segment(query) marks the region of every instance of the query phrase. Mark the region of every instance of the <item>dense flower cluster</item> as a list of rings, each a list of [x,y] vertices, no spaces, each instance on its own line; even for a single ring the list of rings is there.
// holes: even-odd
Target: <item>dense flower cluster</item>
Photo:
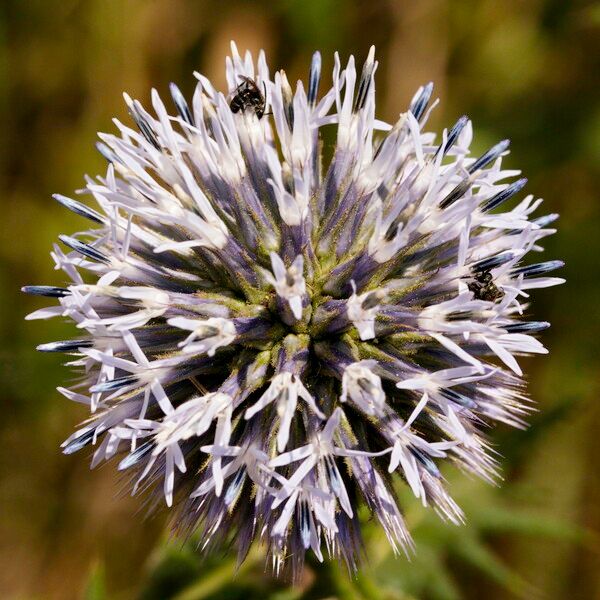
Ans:
[[[309,548],[321,560],[325,551],[355,567],[362,548],[357,507],[364,503],[380,523],[394,549],[410,549],[411,540],[397,504],[395,473],[422,502],[457,524],[462,512],[446,491],[439,464],[448,460],[485,479],[493,479],[497,468],[480,428],[496,420],[521,428],[528,406],[516,356],[547,352],[532,335],[548,325],[523,319],[530,290],[563,282],[545,275],[560,264],[560,260],[522,265],[528,251],[537,251],[556,215],[529,218],[541,201],[527,196],[504,213],[495,209],[520,192],[526,181],[500,165],[509,141],[500,142],[479,157],[470,157],[471,123],[465,116],[438,137],[424,130],[431,108],[432,84],[419,88],[408,109],[393,126],[376,119],[374,77],[377,66],[372,48],[358,78],[353,57],[343,69],[336,54],[332,86],[320,97],[321,57],[315,53],[306,90],[300,81],[293,91],[283,70],[271,76],[262,52],[257,63],[234,47],[226,65],[229,96],[221,93],[201,74],[190,105],[172,84],[173,117],[153,89],[153,114],[125,95],[137,131],[115,120],[120,135],[102,135],[98,148],[109,163],[106,175],[88,180],[84,193],[94,198],[97,208],[58,194],[55,199],[94,225],[54,246],[52,258],[68,280],[64,287],[28,286],[24,291],[57,298],[58,305],[36,311],[29,318],[68,317],[85,334],[77,339],[43,344],[38,350],[70,353],[81,376],[70,389],[58,388],[65,397],[88,406],[92,416],[63,445],[66,454],[94,445],[92,466],[118,455],[120,469],[130,475],[133,491],[144,491],[150,507],[175,504],[177,529],[200,532],[203,548],[233,540],[242,559],[255,538],[265,543],[277,572],[288,557],[298,570]]]

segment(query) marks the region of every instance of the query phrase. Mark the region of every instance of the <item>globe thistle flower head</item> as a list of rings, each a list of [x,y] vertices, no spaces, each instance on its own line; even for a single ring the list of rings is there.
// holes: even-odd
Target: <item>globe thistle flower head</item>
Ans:
[[[464,517],[448,492],[439,466],[448,462],[490,481],[497,470],[481,428],[496,421],[522,428],[529,406],[517,357],[547,352],[534,335],[548,324],[525,320],[530,290],[563,282],[548,275],[561,261],[526,263],[526,254],[539,251],[556,215],[531,218],[541,201],[528,195],[503,213],[504,203],[519,195],[526,181],[501,165],[509,143],[502,141],[480,156],[471,154],[472,126],[465,116],[438,136],[425,130],[431,108],[432,84],[421,87],[394,125],[375,118],[374,48],[358,72],[352,56],[344,67],[336,53],[331,87],[323,82],[320,54],[314,55],[306,87],[299,81],[293,90],[284,72],[270,73],[263,52],[256,63],[233,46],[226,65],[228,91],[222,94],[201,74],[190,103],[172,84],[173,115],[153,89],[150,110],[125,95],[134,128],[115,120],[118,134],[101,134],[98,149],[109,163],[105,175],[88,179],[83,192],[96,206],[58,195],[56,199],[92,225],[74,236],[61,236],[51,255],[66,280],[63,287],[29,286],[24,291],[57,299],[57,305],[31,313],[28,318],[68,317],[82,333],[77,339],[42,344],[38,350],[67,353],[80,376],[71,388],[58,388],[64,396],[89,407],[90,418],[62,445],[66,454],[93,447],[92,466],[116,457],[133,493],[143,493],[149,508],[173,506],[176,528],[184,534],[198,532],[204,550],[233,541],[242,560],[255,539],[266,545],[275,572],[290,563],[297,574],[309,550],[321,561],[326,553],[356,568],[361,554],[359,505],[374,514],[395,550],[410,551],[412,544],[397,499],[397,485],[407,485],[419,500],[455,524]],[[336,133],[330,161],[322,157],[324,128]]]

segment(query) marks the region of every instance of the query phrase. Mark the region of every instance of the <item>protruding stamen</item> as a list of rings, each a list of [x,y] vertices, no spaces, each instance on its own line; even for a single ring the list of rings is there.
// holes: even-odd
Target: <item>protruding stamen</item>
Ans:
[[[398,232],[400,221],[400,215],[391,223],[384,235],[384,240],[389,242],[393,240],[396,236]]]
[[[347,301],[347,317],[357,329],[361,340],[367,340],[375,337],[375,322],[376,314],[379,308],[379,304],[385,296],[384,290],[378,290],[359,295],[356,294],[356,286],[352,280],[353,294]]]
[[[166,322],[171,326],[186,330],[191,331],[190,335],[183,341],[178,344],[182,349],[184,353],[193,354],[207,353],[209,357],[214,355],[217,349],[227,346],[233,342],[236,336],[236,329],[234,323],[230,320],[218,317],[202,320],[183,317],[173,317]]]
[[[306,283],[303,275],[304,265],[304,260],[302,255],[297,256],[288,269],[281,258],[275,253],[271,253],[271,260],[273,275],[267,275],[269,283],[274,287],[276,292],[279,297],[287,302],[294,318],[299,321],[302,317],[303,307],[303,300],[306,290]]]
[[[345,368],[342,379],[342,393],[340,397],[340,402],[345,402],[349,400],[361,410],[368,414],[372,415],[381,412],[385,403],[385,393],[383,390],[380,377],[373,372],[373,368],[376,367],[376,361],[372,360],[365,360],[352,363]]]
[[[362,302],[362,306],[363,310],[369,310],[378,306],[385,297],[385,293],[380,290],[376,290],[378,291],[371,292],[367,294]]]

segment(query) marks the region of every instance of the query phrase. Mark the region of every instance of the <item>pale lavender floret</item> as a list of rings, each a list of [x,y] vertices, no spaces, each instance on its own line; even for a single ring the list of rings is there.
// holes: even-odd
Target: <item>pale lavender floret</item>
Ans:
[[[425,129],[432,108],[433,83],[420,88],[394,125],[375,117],[375,55],[372,47],[361,69],[335,55],[332,82],[327,90],[320,53],[314,53],[307,82],[292,85],[282,70],[271,75],[263,52],[256,61],[233,46],[226,64],[227,90],[219,91],[201,73],[191,101],[171,83],[172,116],[154,89],[151,95],[152,111],[124,95],[135,128],[114,120],[118,134],[100,134],[99,151],[109,163],[105,175],[86,179],[85,194],[95,200],[97,207],[57,194],[54,198],[93,228],[61,239],[50,254],[65,280],[56,286],[28,285],[22,291],[56,300],[56,305],[33,312],[27,319],[69,318],[80,332],[75,339],[39,344],[42,352],[65,352],[82,375],[75,385],[58,391],[68,399],[89,407],[90,418],[62,446],[66,455],[93,446],[92,466],[117,457],[119,470],[126,472],[132,493],[147,491],[150,509],[165,503],[176,512],[176,529],[185,535],[197,533],[203,552],[233,542],[242,561],[254,540],[264,544],[276,574],[289,563],[298,576],[307,552],[340,559],[355,571],[363,553],[357,507],[362,501],[380,523],[394,551],[412,552],[413,544],[398,505],[397,485],[407,485],[417,499],[457,525],[464,516],[446,489],[443,465],[451,461],[488,482],[497,478],[498,464],[482,430],[496,421],[523,428],[530,409],[518,357],[548,352],[534,336],[550,324],[524,319],[532,290],[564,282],[548,274],[564,264],[554,259],[525,264],[527,252],[541,252],[540,240],[553,233],[554,214],[532,218],[541,201],[529,195],[513,204],[527,182],[518,171],[502,168],[509,143],[504,139],[477,158],[469,155],[474,127],[464,115],[437,137]],[[230,103],[244,77],[253,79],[266,100],[262,118],[249,106],[232,113]],[[329,165],[321,155],[324,127],[334,127],[336,143]]]

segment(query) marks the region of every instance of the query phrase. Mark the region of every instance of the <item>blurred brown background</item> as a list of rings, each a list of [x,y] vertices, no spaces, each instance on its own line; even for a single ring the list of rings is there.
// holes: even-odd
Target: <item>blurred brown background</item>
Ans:
[[[600,106],[598,102],[598,44],[600,4],[565,0],[442,0],[349,2],[333,0],[224,1],[152,0],[4,0],[0,9],[0,182],[2,209],[0,213],[0,598],[12,599],[269,599],[434,600],[525,598],[600,599],[599,528],[600,524],[599,277],[600,230],[597,168],[600,148]],[[286,68],[291,79],[304,78],[314,49],[323,52],[325,73],[333,66],[332,51],[364,58],[371,43],[376,44],[380,65],[377,76],[379,115],[393,121],[419,85],[433,79],[441,102],[430,125],[436,130],[449,125],[464,112],[474,120],[476,151],[508,136],[513,140],[509,166],[522,169],[530,181],[528,190],[545,198],[545,212],[560,212],[559,233],[547,243],[545,257],[566,259],[567,286],[535,293],[535,316],[554,325],[543,337],[552,354],[527,361],[532,393],[540,409],[527,433],[500,428],[492,435],[503,458],[505,481],[498,489],[446,473],[470,523],[461,529],[445,525],[407,499],[407,518],[417,541],[417,553],[412,562],[391,557],[381,531],[371,528],[367,540],[370,563],[356,581],[334,566],[310,564],[301,586],[294,588],[265,576],[258,555],[235,577],[230,556],[201,561],[192,548],[166,542],[164,515],[148,521],[137,514],[138,501],[119,495],[119,479],[110,466],[89,474],[86,454],[62,457],[58,445],[84,416],[82,407],[71,405],[53,390],[68,376],[59,356],[35,354],[35,344],[71,336],[72,328],[55,321],[24,323],[23,316],[44,303],[17,292],[23,284],[58,283],[47,251],[59,233],[76,231],[82,223],[51,200],[53,191],[68,194],[82,184],[83,173],[98,174],[105,165],[93,148],[97,130],[112,131],[111,116],[128,120],[120,92],[125,91],[147,103],[152,85],[164,95],[171,80],[190,95],[194,86],[193,70],[199,69],[222,87],[229,39],[254,51],[265,48],[271,68]]]

